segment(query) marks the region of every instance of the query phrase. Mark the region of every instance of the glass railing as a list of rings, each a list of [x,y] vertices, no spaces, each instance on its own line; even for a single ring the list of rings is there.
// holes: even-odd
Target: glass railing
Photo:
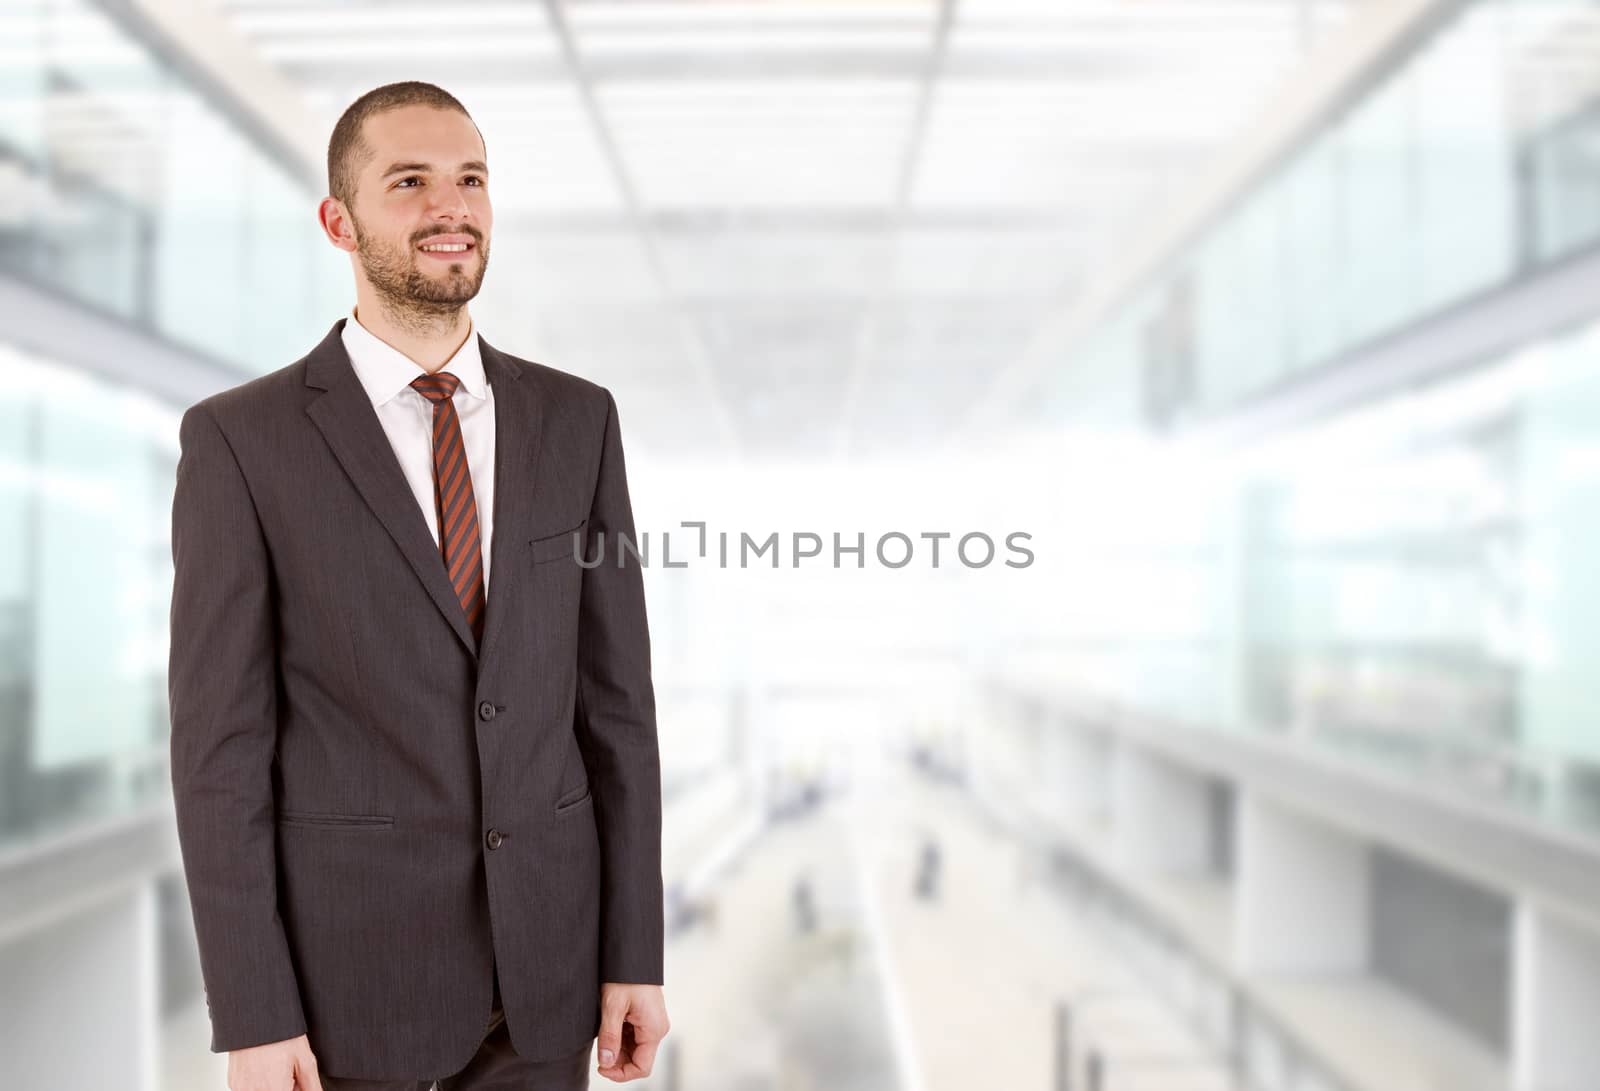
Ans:
[[[314,220],[318,195],[275,155],[258,145],[167,62],[130,37],[94,3],[56,0],[7,6],[0,18],[0,188],[6,207],[0,219],[0,269],[131,322],[249,375],[284,365],[326,332],[331,301],[347,295],[347,259],[323,240]]]
[[[28,357],[0,344],[0,367],[11,381],[13,393],[0,403],[0,536],[6,543],[0,562],[0,846],[33,840],[75,824],[126,814],[171,798],[167,766],[166,633],[171,584],[169,512],[177,453],[177,414],[139,391]]]
[[[1466,0],[1447,13],[1398,62],[1386,67],[1230,202],[1225,213],[1177,247],[1158,272],[1027,394],[1028,402],[1063,418],[1082,409],[1085,383],[1137,378],[1142,391],[1134,400],[1147,422],[1159,425],[1220,412],[1358,349],[1600,243],[1600,156],[1593,151],[1600,124],[1600,88],[1590,44],[1600,30],[1600,5],[1593,0]]]
[[[1052,592],[1063,617],[1050,673],[1063,687],[1172,724],[1268,733],[1572,830],[1600,835],[1600,735],[1591,724],[1597,694],[1590,652],[1600,641],[1600,440],[1599,321],[1420,388],[1224,453],[1200,456],[1187,440],[1149,440],[1141,466],[1123,468],[1124,490],[1086,490],[1057,534],[1084,560]]]

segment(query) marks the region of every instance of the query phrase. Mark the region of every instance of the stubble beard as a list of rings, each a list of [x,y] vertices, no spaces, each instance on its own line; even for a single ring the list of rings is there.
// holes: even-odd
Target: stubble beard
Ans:
[[[465,268],[428,276],[419,264],[426,259],[419,256],[415,242],[409,242],[404,250],[364,234],[356,222],[357,254],[367,278],[385,309],[396,321],[421,328],[434,326],[441,321],[453,322],[460,309],[477,295],[487,270],[490,245],[481,234],[469,232],[474,241],[474,248],[462,257],[473,260],[474,268],[462,261]]]

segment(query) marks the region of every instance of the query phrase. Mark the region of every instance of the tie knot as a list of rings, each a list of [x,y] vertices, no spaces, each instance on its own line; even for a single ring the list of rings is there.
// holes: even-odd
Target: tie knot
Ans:
[[[436,405],[451,398],[461,382],[458,377],[447,371],[441,371],[436,373],[420,375],[409,384]]]

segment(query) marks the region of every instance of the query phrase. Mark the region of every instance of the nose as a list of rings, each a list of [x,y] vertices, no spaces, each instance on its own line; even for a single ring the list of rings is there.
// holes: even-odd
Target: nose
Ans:
[[[435,220],[464,221],[471,219],[471,211],[465,199],[455,186],[435,187],[435,199],[431,202],[430,213]]]

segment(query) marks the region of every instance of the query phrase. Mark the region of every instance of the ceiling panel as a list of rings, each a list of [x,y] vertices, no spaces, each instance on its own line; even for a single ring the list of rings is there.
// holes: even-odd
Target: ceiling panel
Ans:
[[[630,430],[660,451],[740,457],[865,456],[934,443],[1051,314],[1073,300],[1140,222],[1237,138],[1355,6],[1342,0],[922,0],[865,3],[650,0],[434,3],[217,0],[235,28],[302,89],[321,137],[360,92],[391,79],[420,78],[441,83],[465,102],[486,135],[497,220],[493,272],[475,311],[508,348],[613,385],[630,405]]]

